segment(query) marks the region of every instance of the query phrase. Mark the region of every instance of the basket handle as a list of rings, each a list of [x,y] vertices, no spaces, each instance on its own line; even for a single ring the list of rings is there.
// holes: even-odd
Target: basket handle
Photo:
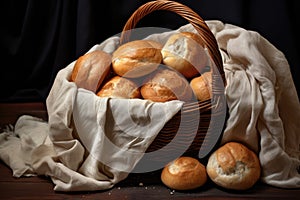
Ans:
[[[225,78],[224,74],[222,58],[219,50],[217,42],[213,34],[203,19],[196,13],[188,7],[184,5],[174,1],[166,0],[157,0],[155,1],[151,1],[146,3],[138,8],[131,16],[126,23],[121,34],[120,39],[120,44],[123,44],[129,41],[130,34],[130,30],[134,28],[140,19],[154,11],[161,10],[171,11],[179,15],[188,21],[196,30],[202,39],[204,43],[220,74],[216,75],[212,66],[212,72],[213,76],[218,77],[221,75],[224,86],[225,84]],[[213,89],[217,93],[223,93],[223,91],[218,91],[217,88],[219,87],[214,87]],[[214,81],[218,86],[218,81]],[[215,80],[214,77],[211,79]]]

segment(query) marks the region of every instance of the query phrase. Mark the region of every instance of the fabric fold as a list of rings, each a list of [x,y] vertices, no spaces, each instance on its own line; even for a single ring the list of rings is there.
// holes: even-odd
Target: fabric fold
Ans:
[[[209,21],[208,25],[214,33],[222,53],[225,73],[227,84],[225,91],[230,115],[223,135],[222,142],[237,141],[244,143],[258,154],[262,168],[262,181],[271,185],[288,188],[296,187],[300,187],[300,175],[297,170],[300,165],[300,127],[297,121],[300,117],[300,106],[298,97],[289,66],[284,54],[258,33],[218,21]]]

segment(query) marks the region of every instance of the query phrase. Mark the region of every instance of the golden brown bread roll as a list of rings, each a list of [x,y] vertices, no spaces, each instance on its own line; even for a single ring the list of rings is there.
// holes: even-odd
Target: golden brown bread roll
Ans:
[[[117,75],[131,78],[135,78],[143,76],[149,74],[155,70],[162,61],[162,57],[161,52],[162,45],[160,43],[150,40],[135,40],[129,42],[122,45],[118,48],[114,52],[112,56],[112,67],[114,71]]]
[[[184,156],[174,160],[174,161],[167,164],[162,171],[161,175],[161,179],[163,183],[167,186],[172,189],[181,190],[189,190],[197,188],[202,186],[206,183],[207,179],[207,176],[205,166],[196,159],[191,157],[184,157]]]
[[[209,71],[204,73],[199,76],[194,78],[190,81],[190,85],[195,95],[199,101],[202,101],[210,99],[212,96],[212,75],[211,71]]]
[[[208,175],[213,182],[220,186],[228,189],[241,190],[249,189],[251,187],[259,180],[261,171],[260,163],[258,158],[256,154],[251,150],[244,145],[240,143],[234,142],[229,142],[224,145],[211,154],[208,161],[206,168]]]
[[[78,58],[75,63],[71,76],[71,81],[76,83],[77,87],[84,88],[91,91],[96,92],[99,87],[105,78],[108,74],[110,70],[111,64],[111,55],[103,51],[99,50],[95,50],[95,51],[90,52],[83,55]]]
[[[156,102],[164,102],[172,100],[177,100],[188,101],[192,99],[193,93],[191,88],[187,80],[181,75],[176,71],[171,69],[165,68],[158,68],[146,81],[141,87],[141,94],[144,99],[150,100]]]
[[[97,96],[103,97],[120,98],[125,98],[129,99],[134,98],[140,98],[141,96],[139,87],[132,81],[126,78],[118,76],[114,76],[114,77],[107,81],[101,88],[97,93]]]
[[[171,67],[177,70],[187,78],[192,78],[198,75],[204,69],[208,62],[208,57],[204,49],[202,40],[199,35],[191,32],[180,32],[174,34],[169,37],[167,41],[163,47],[161,51],[163,58],[163,64]]]

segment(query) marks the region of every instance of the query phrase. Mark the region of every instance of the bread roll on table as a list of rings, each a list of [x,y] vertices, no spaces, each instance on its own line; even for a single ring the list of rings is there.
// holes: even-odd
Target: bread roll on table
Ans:
[[[211,180],[220,186],[228,189],[239,190],[245,190],[250,188],[259,180],[261,172],[260,162],[256,154],[251,150],[244,145],[240,143],[234,142],[229,142],[222,146],[214,152],[210,156],[206,167],[207,173]]]
[[[191,190],[200,187],[205,184],[207,180],[207,176],[205,166],[196,159],[195,158],[183,156],[167,164],[162,171],[161,175],[161,179],[163,183],[167,186],[172,189],[181,190]]]

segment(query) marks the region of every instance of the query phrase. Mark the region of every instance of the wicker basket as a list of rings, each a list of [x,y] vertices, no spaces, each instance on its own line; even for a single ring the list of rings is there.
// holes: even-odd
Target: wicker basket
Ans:
[[[123,44],[129,41],[131,31],[142,18],[153,11],[162,10],[171,11],[179,15],[188,21],[196,30],[202,38],[210,56],[214,63],[211,67],[212,75],[212,99],[205,101],[201,101],[190,103],[185,103],[181,111],[176,114],[164,127],[150,146],[146,153],[154,152],[159,150],[159,154],[154,154],[147,159],[157,160],[166,159],[167,156],[171,159],[180,155],[187,155],[195,157],[203,158],[208,155],[217,143],[223,129],[225,120],[226,108],[224,93],[225,77],[224,79],[223,63],[216,39],[202,18],[188,7],[177,2],[165,0],[158,0],[146,3],[137,9],[128,20],[124,27],[120,37],[120,44]]]

